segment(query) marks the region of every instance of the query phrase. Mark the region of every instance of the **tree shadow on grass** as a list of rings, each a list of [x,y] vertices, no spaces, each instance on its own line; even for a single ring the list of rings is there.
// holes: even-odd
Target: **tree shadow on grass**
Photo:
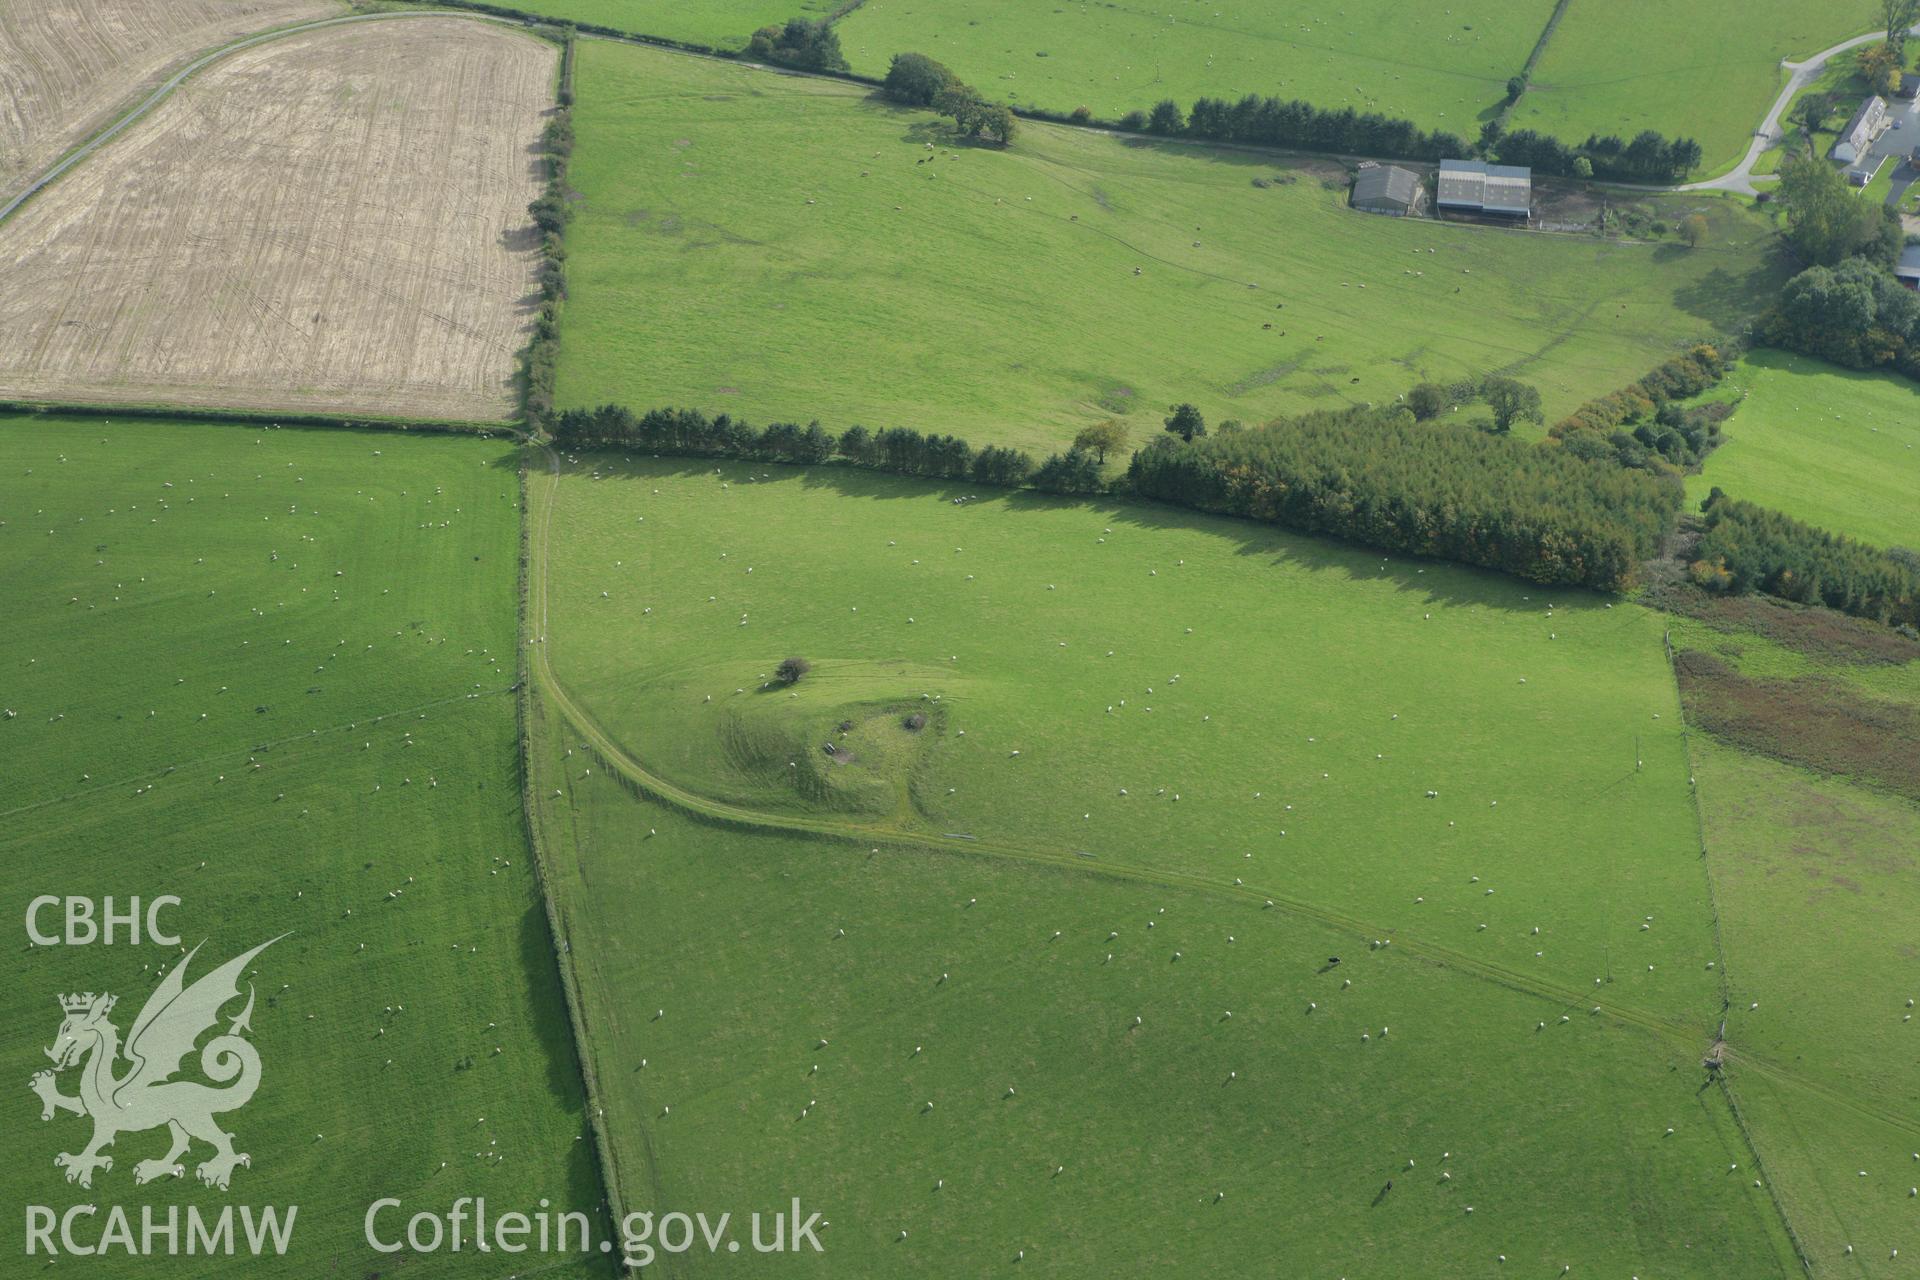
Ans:
[[[569,961],[558,955],[542,907],[530,904],[521,916],[518,929],[521,971],[528,975],[530,996],[527,1013],[542,1055],[547,1090],[575,1118],[583,1134],[588,1130],[581,1071],[556,967]],[[563,1206],[593,1213],[605,1196],[591,1139],[569,1143],[564,1165]]]
[[[1740,267],[1718,266],[1674,289],[1673,303],[1690,315],[1714,325],[1721,332],[1738,331],[1774,301],[1787,278],[1793,273],[1783,246],[1775,244],[1756,257],[1738,259]],[[1661,267],[1675,266],[1678,260],[1698,251],[1675,244],[1663,244],[1654,250],[1653,261]]]
[[[1168,504],[1113,495],[1059,496],[946,479],[905,477],[839,464],[805,466],[775,462],[584,452],[572,470],[598,472],[601,485],[613,481],[646,482],[654,478],[706,476],[733,485],[794,485],[830,493],[839,500],[876,503],[957,502],[994,507],[1016,517],[1071,509],[1087,513],[1089,521],[1143,531],[1201,533],[1271,567],[1334,575],[1353,581],[1386,582],[1415,601],[1432,605],[1473,605],[1517,612],[1541,612],[1548,606],[1574,613],[1603,611],[1610,602],[1604,595],[1576,587],[1535,584],[1490,570],[1370,548],[1331,537],[1296,533],[1246,519],[1196,512]],[[1142,559],[1141,572],[1178,567]],[[831,540],[824,540],[822,554],[831,555]]]
[[[1246,146],[1238,146],[1141,134],[1116,133],[1111,136],[1122,146],[1131,150],[1149,150],[1171,157],[1245,170],[1257,177],[1260,172],[1291,171],[1318,177],[1346,177],[1347,163],[1337,156]]]

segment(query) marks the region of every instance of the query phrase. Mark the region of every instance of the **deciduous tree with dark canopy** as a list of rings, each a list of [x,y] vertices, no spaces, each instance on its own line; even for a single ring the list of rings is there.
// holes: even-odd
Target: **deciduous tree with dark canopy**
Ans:
[[[1889,219],[1879,204],[1857,198],[1838,169],[1814,156],[1791,156],[1782,164],[1776,199],[1782,207],[1787,225],[1786,238],[1803,260],[1813,265],[1834,266],[1850,255],[1864,252],[1892,265],[1902,241],[1897,214]]]
[[[1183,441],[1190,443],[1196,438],[1205,435],[1206,428],[1203,416],[1194,404],[1182,402],[1171,407],[1169,416],[1165,421],[1165,430],[1181,437]]]
[[[962,85],[960,79],[940,62],[921,54],[908,52],[894,55],[882,86],[883,92],[894,101],[917,106],[932,106],[942,90]]]
[[[782,660],[776,669],[775,681],[782,686],[790,686],[799,682],[812,668],[811,662],[803,657],[792,656]]]
[[[1879,0],[1880,16],[1896,66],[1904,64],[1906,43],[1910,29],[1920,18],[1920,0]]]
[[[1484,380],[1480,387],[1481,397],[1493,413],[1495,429],[1503,433],[1508,432],[1516,421],[1543,422],[1542,400],[1536,387],[1502,376],[1493,376]]]
[[[1862,257],[1853,257],[1832,268],[1815,265],[1787,282],[1778,308],[1761,329],[1765,342],[1858,369],[1891,366],[1911,378],[1920,378],[1920,296],[1902,286],[1889,270]]]
[[[796,16],[781,25],[771,25],[754,32],[745,51],[746,58],[814,72],[846,72],[848,65],[842,53],[837,35],[829,24]]]
[[[1008,106],[984,102],[972,88],[955,80],[938,91],[933,101],[933,109],[954,119],[957,131],[964,137],[976,137],[984,133],[1004,145],[1011,141],[1017,129],[1017,118]]]
[[[1448,402],[1447,390],[1436,383],[1424,382],[1415,386],[1407,393],[1406,404],[1417,420],[1425,421],[1436,417],[1446,409]]]

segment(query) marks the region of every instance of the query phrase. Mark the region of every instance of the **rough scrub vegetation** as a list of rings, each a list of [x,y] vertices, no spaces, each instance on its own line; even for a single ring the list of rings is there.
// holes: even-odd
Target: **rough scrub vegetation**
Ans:
[[[1612,458],[1621,465],[1667,473],[1695,466],[1720,442],[1720,424],[1731,412],[1732,406],[1718,403],[1687,408],[1679,404],[1719,384],[1737,363],[1739,352],[1702,343],[1667,361],[1631,385],[1585,404],[1551,428],[1549,435],[1576,455],[1593,459]]]

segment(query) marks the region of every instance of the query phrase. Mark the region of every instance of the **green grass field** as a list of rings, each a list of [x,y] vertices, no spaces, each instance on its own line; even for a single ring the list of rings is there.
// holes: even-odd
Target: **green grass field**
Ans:
[[[1743,1111],[1803,1244],[1821,1268],[1870,1276],[1900,1276],[1920,1241],[1910,1194],[1920,1131],[1907,1100],[1920,1085],[1912,1046],[1916,1028],[1907,1001],[1918,997],[1908,920],[1920,903],[1914,890],[1920,814],[1911,803],[1711,744],[1697,758],[1737,1000],[1729,1032],[1739,1045],[1734,1068]]]
[[[1855,372],[1789,353],[1765,350],[1748,355],[1732,378],[1746,389],[1746,398],[1725,425],[1726,442],[1709,456],[1701,474],[1688,478],[1688,496],[1697,503],[1716,485],[1732,496],[1779,509],[1796,518],[1877,545],[1920,546],[1920,393],[1910,381],[1893,375]]]
[[[1876,636],[1873,651],[1797,647],[1749,628],[1674,618],[1673,640],[1680,650],[1713,653],[1757,685],[1751,704],[1759,728],[1743,749],[1696,730],[1691,745],[1733,999],[1727,1026],[1732,1084],[1770,1179],[1818,1273],[1899,1276],[1920,1242],[1911,1197],[1920,1127],[1905,1101],[1920,1084],[1913,1048],[1915,1000],[1920,998],[1909,919],[1917,908],[1915,851],[1920,849],[1920,810],[1913,802],[1912,754],[1887,775],[1908,797],[1844,770],[1848,752],[1863,760],[1874,739],[1920,730],[1920,661]],[[1822,731],[1814,721],[1795,718],[1795,691],[1817,689],[1825,706],[1870,708],[1850,729],[1841,729],[1840,767],[1816,772],[1769,755],[1799,752]],[[1761,609],[1773,626],[1792,620],[1828,645],[1846,632],[1816,612]]]
[[[1123,416],[1142,440],[1174,400],[1192,399],[1214,420],[1393,399],[1418,380],[1506,370],[1541,385],[1549,419],[1641,375],[1681,343],[1737,325],[1780,281],[1769,228],[1735,202],[1707,202],[1716,231],[1701,251],[1370,217],[1344,208],[1344,189],[1323,188],[1324,165],[1286,170],[1249,155],[1124,141],[1075,130],[1030,125],[1012,149],[952,148],[934,116],[887,108],[846,87],[591,40],[580,45],[573,184],[578,188],[558,392],[562,405],[675,403],[748,416],[919,427],[1043,450],[1103,417]]]
[[[835,7],[831,0],[562,0],[514,0],[510,7],[570,22],[589,24],[626,32],[700,44],[728,51],[743,49],[754,31],[797,15],[819,19]]]
[[[820,1268],[886,1269],[895,1247],[975,1272],[1026,1255],[1049,1274],[1080,1274],[1129,1256],[1234,1271],[1250,1246],[1285,1273],[1483,1275],[1500,1252],[1536,1271],[1565,1262],[1684,1275],[1779,1273],[1770,1205],[1724,1169],[1748,1159],[1696,1067],[1720,1008],[1715,951],[1659,617],[1636,608],[1168,512],[998,496],[956,506],[947,490],[863,474],[601,459],[567,469],[553,509],[544,647],[572,698],[648,770],[716,802],[785,822],[837,822],[848,841],[708,825],[629,791],[558,713],[543,722],[542,821],[577,862],[562,888],[628,1195],[817,1201],[836,1233]],[[791,653],[816,663],[793,693],[759,685]],[[1456,1134],[1494,1162],[1467,1188]]]
[[[1696,139],[1704,150],[1698,178],[1724,171],[1739,161],[1785,80],[1781,59],[1802,59],[1871,28],[1875,16],[1865,4],[1806,4],[1799,0],[1716,1],[1679,7],[1663,0],[1573,0],[1533,73],[1531,87],[1508,119],[1510,127],[1537,129],[1577,143],[1591,134],[1613,134],[1629,139],[1643,128]]]
[[[286,934],[256,961],[253,1037],[265,1065],[258,1095],[222,1121],[252,1158],[225,1193],[200,1187],[191,1167],[210,1153],[196,1143],[183,1181],[134,1188],[134,1164],[165,1152],[165,1132],[123,1133],[89,1192],[64,1183],[52,1157],[84,1146],[90,1123],[66,1114],[43,1126],[25,1086],[60,1024],[59,993],[112,990],[123,1035],[175,952],[146,946],[12,948],[4,969],[0,1053],[11,1066],[10,1158],[0,1181],[13,1205],[143,1205],[298,1205],[292,1251],[284,1258],[157,1259],[143,1269],[164,1277],[370,1275],[395,1263],[362,1243],[362,1214],[381,1195],[443,1210],[460,1194],[528,1210],[540,1196],[591,1212],[602,1195],[583,1131],[583,1102],[545,922],[525,853],[512,698],[518,503],[513,445],[472,439],[115,418],[0,419],[0,579],[7,583],[8,625],[0,630],[4,701],[6,915],[18,929],[35,895],[181,897],[170,919],[187,947],[206,941],[189,979],[265,940]],[[475,1276],[472,1255],[410,1259],[408,1276]],[[606,1273],[561,1259],[558,1274]]]
[[[1522,70],[1555,7],[1549,0],[1409,10],[1377,0],[1359,0],[1332,14],[1299,3],[1248,7],[1211,0],[1184,0],[1169,10],[1114,3],[1011,7],[985,0],[866,0],[836,24],[845,55],[856,74],[883,77],[894,53],[912,51],[938,58],[991,99],[1063,114],[1083,106],[1107,120],[1171,97],[1185,109],[1198,97],[1274,96],[1404,118],[1472,140],[1503,103],[1507,80]],[[1705,154],[1696,178],[1723,172],[1737,162],[1784,81],[1781,60],[1804,58],[1869,29],[1874,17],[1864,8],[1769,0],[1735,6],[1728,0],[1682,9],[1654,0],[1602,4],[1574,0],[1555,31],[1508,126],[1541,130],[1577,144],[1592,133],[1631,137],[1644,128],[1698,140]],[[819,18],[834,8],[827,0],[799,0],[783,8],[758,0],[709,0],[670,6],[655,0],[526,0],[520,8],[568,20],[738,50],[755,28],[798,14]]]
[[[1183,0],[1170,7],[1124,4],[1005,5],[986,0],[868,0],[837,25],[844,51],[855,72],[884,77],[893,53],[913,50],[941,60],[990,99],[1064,113],[1083,105],[1109,121],[1169,97],[1186,109],[1201,95],[1234,100],[1248,94],[1304,99],[1324,108],[1379,112],[1472,140],[1504,96],[1507,79],[1520,71],[1554,7],[1550,0],[1410,7],[1363,0],[1335,10],[1302,3],[1250,3],[1246,0]]]
[[[578,859],[558,891],[574,917],[610,1127],[635,1202],[766,1209],[794,1198],[825,1215],[824,1254],[762,1260],[770,1274],[1100,1275],[1137,1264],[1210,1275],[1472,1276],[1558,1273],[1561,1266],[1623,1274],[1786,1276],[1766,1202],[1722,1171],[1747,1159],[1725,1109],[1697,1092],[1697,1052],[1650,1035],[1543,1001],[1414,958],[1367,952],[1354,935],[1199,893],[973,859],[712,829],[645,801],[563,757],[548,762],[566,797],[542,802]],[[729,1275],[729,1262],[693,1255],[684,1275]],[[1348,957],[1335,973],[1319,973],[1330,953]]]
[[[1639,1004],[1703,1016],[1713,988],[1692,962],[1711,958],[1702,915],[1680,912],[1651,934],[1637,929],[1647,912],[1677,911],[1703,888],[1686,851],[1691,819],[1657,617],[1634,607],[1438,565],[1384,563],[1380,555],[1146,506],[1099,506],[1007,495],[957,507],[926,487],[848,470],[746,482],[753,468],[601,461],[601,480],[567,480],[553,539],[551,660],[604,726],[664,776],[703,794],[768,812],[838,812],[847,821],[1000,839],[1213,878],[1275,883],[1322,905],[1445,937],[1489,960],[1586,986],[1615,953],[1646,959],[1614,970]],[[793,694],[758,687],[791,652],[819,667]],[[1375,877],[1353,875],[1356,847],[1401,850]],[[1552,946],[1478,924],[1553,921]],[[832,529],[831,555],[799,552],[814,532]],[[896,723],[917,710],[931,719],[919,735]],[[820,746],[832,739],[854,758],[836,763]]]

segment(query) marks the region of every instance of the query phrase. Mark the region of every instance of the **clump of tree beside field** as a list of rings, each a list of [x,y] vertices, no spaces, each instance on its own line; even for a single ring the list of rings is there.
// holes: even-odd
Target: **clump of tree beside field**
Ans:
[[[842,52],[837,34],[828,22],[795,17],[782,24],[769,25],[756,31],[750,38],[742,57],[811,72],[843,74],[850,70]]]
[[[940,114],[952,117],[959,132],[967,137],[988,136],[1004,145],[1010,142],[1017,131],[1017,117],[1008,106],[985,102],[980,95],[940,62],[917,53],[895,54],[881,90],[891,100],[910,106],[929,107]]]
[[[1697,468],[1708,453],[1721,442],[1721,423],[1733,412],[1730,403],[1682,404],[1719,384],[1738,361],[1738,352],[1702,343],[1665,362],[1633,384],[1585,404],[1553,426],[1548,435],[1569,451],[1590,459],[1610,459],[1623,466],[1670,474]]]
[[[1920,555],[1901,549],[1882,550],[1827,531],[1749,502],[1731,500],[1715,487],[1705,503],[1706,529],[1690,568],[1695,583],[1711,591],[1741,593],[1757,590],[1799,603],[1820,605],[1908,629],[1920,627]]]
[[[1406,409],[1332,411],[1189,439],[1161,436],[1134,455],[1127,476],[1133,492],[1195,508],[1265,521],[1305,533],[1327,534],[1375,546],[1497,569],[1536,581],[1618,590],[1632,582],[1639,562],[1653,554],[1676,518],[1683,499],[1677,486],[1654,477],[1465,427],[1421,423]]]
[[[1787,241],[1808,267],[1786,283],[1777,305],[1760,328],[1766,343],[1856,369],[1891,368],[1911,378],[1920,378],[1920,299],[1891,274],[1906,240],[1898,213],[1886,206],[1859,200],[1839,172],[1818,156],[1791,156],[1783,165],[1775,199],[1781,208]]]

